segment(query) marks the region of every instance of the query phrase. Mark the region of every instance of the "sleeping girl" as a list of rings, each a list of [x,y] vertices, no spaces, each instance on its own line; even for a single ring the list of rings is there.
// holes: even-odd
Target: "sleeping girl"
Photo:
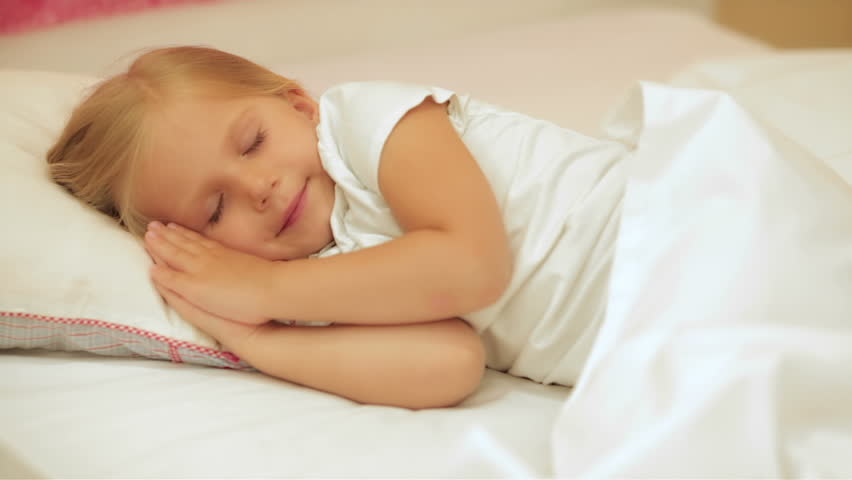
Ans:
[[[574,385],[605,315],[609,275],[625,182],[622,161],[629,151],[623,144],[589,138],[564,128],[439,88],[389,83],[350,83],[336,86],[315,99],[299,84],[240,57],[208,48],[178,47],[151,51],[137,58],[126,71],[101,83],[76,109],[47,158],[52,178],[86,203],[115,218],[131,233],[140,237],[153,260],[150,277],[160,294],[180,315],[259,370],[267,374],[364,403],[423,408],[455,405],[478,387],[485,366],[539,382]]]

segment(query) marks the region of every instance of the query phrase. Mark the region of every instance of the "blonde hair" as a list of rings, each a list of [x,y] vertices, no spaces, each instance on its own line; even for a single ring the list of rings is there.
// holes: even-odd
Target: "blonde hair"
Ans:
[[[91,94],[75,108],[59,139],[46,155],[51,178],[81,200],[115,219],[131,233],[138,236],[144,234],[149,220],[134,207],[132,187],[139,160],[143,156],[147,139],[149,113],[169,99],[201,94],[235,97],[266,95],[279,95],[285,98],[287,92],[301,89],[299,84],[241,57],[214,49],[199,47],[175,47],[153,50],[138,57],[126,71],[96,85]]]

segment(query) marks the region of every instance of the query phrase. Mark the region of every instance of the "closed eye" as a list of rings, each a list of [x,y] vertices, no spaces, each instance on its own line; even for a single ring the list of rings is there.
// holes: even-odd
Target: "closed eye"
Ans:
[[[210,218],[209,221],[210,224],[213,225],[217,224],[221,218],[224,208],[224,194],[220,193],[216,208],[215,208],[214,212]]]
[[[263,130],[259,130],[253,142],[249,148],[243,152],[243,155],[248,155],[257,150],[263,143],[266,138],[266,132]]]

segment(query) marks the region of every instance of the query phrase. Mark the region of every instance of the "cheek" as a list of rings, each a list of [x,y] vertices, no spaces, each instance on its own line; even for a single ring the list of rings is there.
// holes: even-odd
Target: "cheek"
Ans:
[[[306,129],[300,132],[298,136],[290,136],[290,142],[286,142],[279,146],[280,158],[283,159],[293,167],[299,166],[303,168],[310,168],[312,171],[321,165],[319,153],[318,140],[315,131]]]
[[[208,237],[227,247],[241,252],[263,257],[263,239],[258,228],[247,228],[244,222],[227,222],[223,221],[214,231],[207,233]]]

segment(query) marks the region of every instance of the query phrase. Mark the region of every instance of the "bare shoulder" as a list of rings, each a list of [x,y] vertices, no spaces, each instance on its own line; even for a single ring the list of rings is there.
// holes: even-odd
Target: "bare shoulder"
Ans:
[[[439,234],[447,247],[442,252],[444,263],[452,266],[451,270],[460,276],[454,280],[470,286],[473,310],[484,307],[497,299],[508,285],[512,268],[512,256],[500,209],[487,177],[451,122],[445,105],[428,98],[400,119],[387,141],[380,159],[378,177],[381,193],[395,218],[404,232],[427,231]]]
[[[409,110],[399,121],[388,138],[382,153],[381,164],[386,164],[385,160],[400,154],[410,154],[408,149],[414,147],[422,148],[424,143],[431,143],[431,148],[455,146],[457,148],[463,145],[457,133],[450,123],[447,103],[438,103],[431,97],[427,97],[418,105]]]

